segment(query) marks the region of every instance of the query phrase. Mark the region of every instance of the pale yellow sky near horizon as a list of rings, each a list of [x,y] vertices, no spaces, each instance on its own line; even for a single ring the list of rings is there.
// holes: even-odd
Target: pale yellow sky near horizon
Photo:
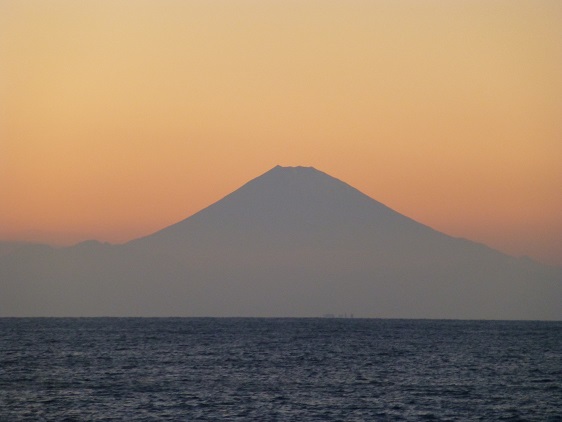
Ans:
[[[446,233],[478,241],[508,253],[531,256],[545,263],[562,264],[562,2],[541,0],[382,0],[259,0],[95,0],[0,0],[0,240],[36,240],[57,243],[71,243],[90,238],[118,243],[150,233],[193,214],[277,164],[312,166],[344,181],[403,214]]]

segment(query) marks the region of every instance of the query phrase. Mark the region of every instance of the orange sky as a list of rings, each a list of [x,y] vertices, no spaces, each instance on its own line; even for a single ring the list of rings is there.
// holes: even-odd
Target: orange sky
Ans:
[[[347,182],[394,209],[446,233],[479,241],[511,254],[532,256],[540,261],[562,265],[562,2],[557,0],[383,0],[84,0],[0,0],[0,238],[69,243],[91,238],[118,243],[144,235],[189,216],[277,164],[313,166]]]

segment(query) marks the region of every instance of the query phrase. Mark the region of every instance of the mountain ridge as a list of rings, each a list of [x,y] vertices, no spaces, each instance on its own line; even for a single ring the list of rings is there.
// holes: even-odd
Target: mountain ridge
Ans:
[[[211,205],[187,218],[156,232],[120,245],[86,242],[67,248],[24,247],[0,258],[0,316],[316,316],[346,312],[365,317],[475,319],[533,319],[562,320],[562,268],[552,268],[507,255],[481,244],[447,235],[396,212],[344,182],[311,167],[286,167],[276,166]]]

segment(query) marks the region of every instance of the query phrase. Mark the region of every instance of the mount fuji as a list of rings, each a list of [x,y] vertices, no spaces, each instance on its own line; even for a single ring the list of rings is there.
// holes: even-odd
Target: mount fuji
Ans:
[[[60,249],[41,245],[19,246],[0,256],[0,316],[270,316],[313,317],[328,314],[352,314],[358,317],[478,319],[529,319],[562,320],[562,268],[541,265],[528,259],[511,257],[480,244],[446,235],[396,212],[341,181],[313,168],[277,166],[217,202],[188,218],[152,234],[121,245],[112,245],[91,241]]]

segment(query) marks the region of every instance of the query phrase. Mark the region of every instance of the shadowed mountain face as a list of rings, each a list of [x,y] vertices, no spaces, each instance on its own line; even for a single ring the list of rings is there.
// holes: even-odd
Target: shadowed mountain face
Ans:
[[[278,166],[197,214],[153,234],[119,246],[88,242],[60,250],[43,247],[24,247],[0,257],[0,278],[3,282],[0,315],[291,316],[320,316],[328,313],[375,317],[521,319],[562,319],[562,269],[542,266],[527,260],[517,259],[472,242],[447,236],[397,213],[346,184],[312,168],[284,168]]]
[[[344,183],[312,168],[301,167],[285,168],[278,166],[260,177],[251,181],[223,199],[191,217],[154,234],[130,243],[136,246],[147,248],[160,248],[176,250],[210,248],[237,246],[238,252],[248,248],[255,250],[312,247],[321,249],[360,248],[370,245],[387,244],[399,238],[427,234],[438,235],[437,233],[395,212]]]

